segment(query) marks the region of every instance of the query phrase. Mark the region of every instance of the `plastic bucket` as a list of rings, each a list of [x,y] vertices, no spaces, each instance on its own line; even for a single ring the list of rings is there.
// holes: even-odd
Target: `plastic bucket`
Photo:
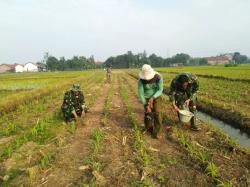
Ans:
[[[189,122],[194,115],[193,113],[187,110],[180,110],[179,113],[180,121],[184,123],[185,123]]]

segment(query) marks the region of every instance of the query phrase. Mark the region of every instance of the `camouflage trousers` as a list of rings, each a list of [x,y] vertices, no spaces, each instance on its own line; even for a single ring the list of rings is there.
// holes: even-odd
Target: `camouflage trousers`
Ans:
[[[190,101],[188,106],[187,105],[186,107],[185,102],[188,98],[188,97],[185,93],[179,92],[178,91],[175,95],[175,103],[178,107],[178,108],[182,109],[182,110],[187,108],[187,106],[190,112],[192,112],[194,115],[195,116],[191,118],[191,125],[192,127],[196,127],[197,110],[196,107],[197,97],[194,98]],[[180,120],[179,114],[177,111],[178,117]]]
[[[152,112],[148,113],[147,113],[145,108],[144,118],[144,122],[146,130],[150,131],[151,132],[153,136],[155,136],[160,132],[162,131],[162,118],[161,109],[162,99],[163,98],[159,97],[155,99],[154,98],[153,109],[152,107]],[[147,104],[148,102],[148,100],[150,99],[146,99]]]
[[[74,116],[72,112],[73,112],[73,110],[69,108],[65,107],[62,107],[61,109],[66,122],[69,122],[73,120],[74,118]],[[80,109],[76,110],[76,112],[77,116],[81,117],[82,113],[83,110],[81,109]]]

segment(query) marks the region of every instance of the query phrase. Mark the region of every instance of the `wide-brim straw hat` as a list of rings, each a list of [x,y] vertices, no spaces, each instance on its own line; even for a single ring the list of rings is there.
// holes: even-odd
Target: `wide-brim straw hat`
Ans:
[[[153,68],[149,65],[148,64],[144,64],[142,67],[142,69],[140,73],[139,74],[139,78],[145,80],[150,80],[154,77],[156,73]]]

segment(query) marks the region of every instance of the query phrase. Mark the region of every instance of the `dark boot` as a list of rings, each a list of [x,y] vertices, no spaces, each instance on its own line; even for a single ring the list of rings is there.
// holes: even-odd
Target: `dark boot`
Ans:
[[[153,118],[151,114],[152,113],[145,113],[144,118],[144,122],[146,130],[147,131],[151,133],[152,135],[153,131]]]
[[[194,111],[193,113],[194,115],[191,119],[191,130],[197,131],[201,129],[197,127],[197,121],[196,123],[197,119],[197,111]]]

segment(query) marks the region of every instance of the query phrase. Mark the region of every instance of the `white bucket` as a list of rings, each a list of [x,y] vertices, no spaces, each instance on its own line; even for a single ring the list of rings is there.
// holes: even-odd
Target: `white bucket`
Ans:
[[[187,110],[180,110],[179,113],[180,118],[181,122],[185,123],[189,122],[194,115],[193,113]]]

